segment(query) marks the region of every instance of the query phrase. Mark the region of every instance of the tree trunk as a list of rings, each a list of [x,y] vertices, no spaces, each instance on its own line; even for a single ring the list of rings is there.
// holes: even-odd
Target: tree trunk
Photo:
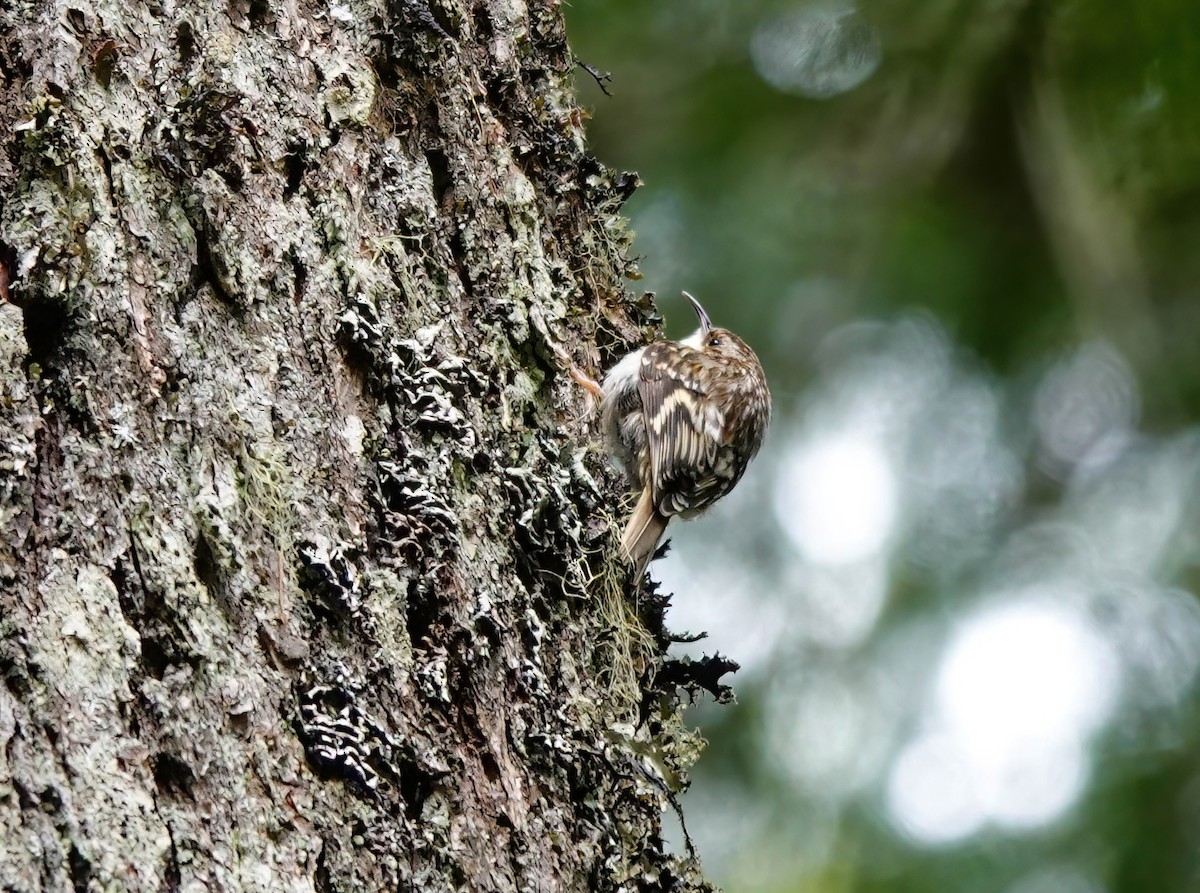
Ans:
[[[720,661],[689,667],[664,659],[663,598],[635,588],[612,548],[625,497],[595,446],[583,394],[562,371],[569,361],[592,373],[651,332],[652,306],[623,295],[621,278],[634,273],[619,207],[636,180],[608,172],[585,152],[561,16],[555,2],[382,0],[178,4],[156,0],[0,0],[0,344],[0,888],[16,890],[703,890],[694,858],[665,853],[660,824],[699,742],[679,721],[678,685],[719,687]]]

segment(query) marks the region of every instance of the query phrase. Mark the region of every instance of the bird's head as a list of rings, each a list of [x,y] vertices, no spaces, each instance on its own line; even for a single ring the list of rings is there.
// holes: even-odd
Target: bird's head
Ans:
[[[727,329],[713,326],[706,311],[696,298],[684,290],[683,294],[691,304],[700,321],[700,328],[681,343],[712,356],[717,356],[758,365],[758,360],[751,348],[737,335]]]

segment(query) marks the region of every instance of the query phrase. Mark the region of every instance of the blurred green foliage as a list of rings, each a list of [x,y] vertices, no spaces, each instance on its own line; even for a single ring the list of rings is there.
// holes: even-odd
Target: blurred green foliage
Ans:
[[[609,98],[581,71],[578,91],[592,112],[588,138],[605,164],[638,171],[646,185],[629,201],[647,289],[657,291],[674,337],[691,328],[679,289],[697,293],[717,322],[739,331],[759,349],[776,394],[774,448],[721,515],[675,531],[679,554],[715,553],[744,588],[778,596],[712,598],[713,646],[747,660],[718,630],[731,614],[774,606],[785,619],[815,577],[781,530],[788,507],[778,488],[800,443],[833,429],[845,400],[914,325],[942,334],[948,358],[936,365],[937,389],[885,445],[898,481],[900,513],[883,560],[886,604],[864,634],[834,647],[778,636],[764,615],[762,652],[737,681],[742,705],[696,712],[710,745],[685,806],[711,874],[730,891],[995,891],[1069,893],[1200,890],[1200,743],[1194,669],[1184,658],[1200,641],[1187,637],[1194,598],[1163,595],[1198,588],[1196,423],[1200,405],[1200,7],[1192,0],[1104,3],[1081,0],[885,0],[794,2],[775,0],[575,0],[566,10],[573,48],[582,61],[613,74]],[[954,624],[1011,575],[1013,540],[1038,537],[1041,522],[1070,529],[1098,556],[1082,571],[1054,549],[1038,560],[1046,579],[1081,579],[1083,612],[1110,641],[1121,666],[1120,704],[1089,743],[1086,780],[1068,810],[1027,827],[990,823],[941,844],[907,832],[887,805],[898,753],[930,718],[928,694]],[[805,688],[822,672],[850,678],[849,713],[866,679],[891,678],[886,755],[863,782],[846,788],[797,785],[770,752],[772,687]],[[919,499],[930,445],[954,437],[966,414],[997,419],[979,470],[1010,482],[988,520],[951,549],[923,554],[929,525],[979,498],[962,483]],[[1135,603],[1184,611],[1185,622],[1154,624],[1136,646],[1118,642],[1120,627],[1100,615]],[[1155,672],[1153,654],[1178,652],[1191,669],[1173,695],[1156,702],[1138,680]],[[890,400],[906,405],[925,340],[891,366]],[[1140,538],[1146,558],[1108,559]],[[742,540],[717,534],[732,518],[743,528]],[[663,575],[696,582],[667,561]],[[1111,595],[1123,586],[1152,596]],[[796,58],[776,58],[790,42]]]
[[[1185,0],[1157,0],[1128,4],[1014,2],[1010,0],[934,0],[866,3],[858,12],[880,35],[882,64],[860,87],[830,99],[815,100],[775,90],[756,74],[749,47],[756,26],[802,5],[775,2],[578,0],[567,9],[573,44],[581,59],[615,74],[611,100],[581,77],[581,95],[595,113],[588,130],[595,150],[610,164],[638,170],[648,185],[628,205],[645,238],[647,285],[673,295],[683,285],[722,303],[733,324],[777,333],[769,340],[781,354],[855,315],[918,306],[935,310],[961,340],[1004,367],[1040,348],[1099,331],[1113,337],[1147,339],[1128,345],[1132,357],[1162,363],[1159,342],[1200,322],[1189,288],[1200,272],[1200,256],[1188,244],[1200,220],[1200,101],[1200,9]],[[832,306],[790,309],[789,287],[826,276],[843,286]],[[1193,417],[1198,409],[1192,371],[1187,403],[1176,407]],[[790,316],[787,332],[778,331],[779,315]]]

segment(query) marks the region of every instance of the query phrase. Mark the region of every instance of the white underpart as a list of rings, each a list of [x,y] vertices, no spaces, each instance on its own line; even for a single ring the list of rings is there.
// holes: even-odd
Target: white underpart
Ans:
[[[626,355],[606,374],[602,387],[607,395],[613,395],[631,385],[639,377],[644,348],[640,348]]]
[[[601,405],[602,422],[606,439],[610,446],[610,458],[614,466],[626,474],[633,482],[637,482],[636,457],[629,450],[633,449],[632,444],[645,437],[644,430],[639,434],[637,430],[641,422],[640,414],[627,413],[624,417],[619,415],[620,409],[630,392],[636,393],[639,380],[644,347],[626,355],[608,371],[601,386],[605,395]]]
[[[680,343],[688,347],[698,350],[701,348],[702,344],[703,329],[698,329],[686,338],[679,342]]]

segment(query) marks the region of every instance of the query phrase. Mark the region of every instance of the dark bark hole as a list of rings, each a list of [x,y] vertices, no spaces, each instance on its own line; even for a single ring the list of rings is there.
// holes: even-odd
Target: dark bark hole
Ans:
[[[80,851],[73,842],[68,853],[68,862],[74,890],[78,893],[85,893],[89,888],[89,882],[92,876],[92,863]]]
[[[436,594],[428,591],[422,592],[423,587],[414,579],[409,585],[406,603],[406,627],[412,647],[416,649],[425,647],[425,642],[437,618],[437,610],[438,606]]]
[[[275,17],[272,9],[271,4],[268,0],[250,0],[248,15],[249,20],[253,26],[261,28],[273,23]]]
[[[118,56],[117,44],[109,37],[92,54],[93,66],[93,71],[97,80],[103,88],[107,90],[110,84],[112,75]]]
[[[15,280],[17,267],[17,258],[15,248],[0,239],[0,301],[12,301],[11,288]]]
[[[469,278],[465,275],[466,265],[466,250],[461,231],[459,227],[452,223],[448,245],[456,268],[465,291],[471,293]]]
[[[490,108],[499,116],[511,103],[510,96],[515,83],[502,74],[498,74],[486,79],[486,92]]]
[[[288,147],[288,151],[284,158],[286,179],[286,183],[283,195],[285,199],[295,195],[300,187],[306,168],[304,146],[295,142]]]
[[[29,350],[28,357],[29,363],[36,363],[44,368],[53,366],[55,358],[61,354],[74,324],[66,304],[61,300],[38,295],[25,302],[17,300],[12,301],[23,310],[24,331]]]
[[[433,192],[437,204],[441,205],[452,186],[452,180],[450,174],[448,161],[445,153],[440,150],[432,149],[425,153],[431,172]]]
[[[160,641],[153,637],[143,636],[141,640],[141,663],[148,675],[157,680],[162,679],[170,662],[167,654]]]
[[[86,15],[82,10],[75,8],[68,8],[66,11],[67,24],[77,36],[84,36],[87,32]]]
[[[326,856],[327,843],[322,839],[322,846],[317,858],[314,874],[313,882],[316,893],[334,893],[337,889],[334,885],[327,863]]]
[[[173,834],[168,824],[168,833],[170,837],[171,845],[164,857],[163,886],[164,893],[176,893],[180,890],[181,874],[178,859],[178,854]]]
[[[196,51],[196,42],[194,30],[189,22],[185,21],[178,25],[175,32],[177,53],[180,63],[186,65],[194,58]]]
[[[293,271],[294,279],[293,297],[296,304],[300,304],[306,291],[307,283],[307,269],[299,255],[297,250],[293,248],[291,254],[291,262]]]
[[[231,160],[228,164],[219,166],[214,168],[228,186],[232,192],[239,193],[242,191],[245,181],[245,176],[241,167]]]
[[[397,788],[404,803],[406,816],[411,820],[419,819],[425,802],[436,787],[436,778],[423,771],[413,763],[402,767],[397,784]]]
[[[227,0],[227,6],[231,18],[238,28],[243,29],[248,25],[254,27],[262,27],[274,21],[274,15],[268,0]]]
[[[112,163],[103,145],[97,147],[96,154],[105,177],[105,181],[110,205],[113,204],[113,196],[114,190],[112,172]]]
[[[10,782],[17,796],[18,804],[22,810],[31,810],[39,808],[39,804],[38,800],[30,789],[18,779],[14,777]]]
[[[374,364],[372,352],[362,340],[356,336],[355,330],[343,322],[338,332],[339,342],[347,369],[359,383],[359,387],[364,391],[373,383],[373,372]]]
[[[531,548],[528,537],[523,535],[519,540],[521,547],[518,552],[514,568],[518,578],[526,589],[531,592],[539,591],[543,584],[543,572],[547,569],[542,566],[541,560],[545,556],[536,554],[542,551],[536,544]]]
[[[216,596],[221,586],[219,571],[211,546],[203,535],[199,535],[196,540],[193,556],[193,566],[198,580],[203,584],[210,595]]]
[[[481,755],[481,764],[485,777],[491,782],[495,782],[499,781],[501,773],[498,764],[493,756],[487,752]]]
[[[473,17],[475,28],[475,35],[480,42],[491,40],[494,36],[494,28],[492,18],[488,9],[482,5],[476,5],[473,11]]]
[[[400,217],[393,222],[396,236],[405,240],[418,242],[420,247],[424,249],[425,241],[429,232],[429,225],[424,222],[415,223],[406,217]]]
[[[31,696],[33,690],[30,680],[26,674],[24,667],[19,666],[8,658],[0,657],[0,679],[17,702],[23,702]],[[17,736],[10,738],[7,746],[11,748]]]
[[[63,805],[62,797],[56,789],[52,787],[47,787],[40,792],[39,799],[42,807],[44,811],[50,814],[56,814],[62,809]]]
[[[226,286],[228,279],[224,266],[212,252],[206,222],[198,227],[194,227],[196,238],[196,262],[193,272],[193,280],[197,289],[207,283],[217,298],[239,316],[244,312]]]
[[[140,587],[132,586],[127,568],[123,561],[118,561],[113,569],[109,572],[109,576],[117,592],[120,607],[123,614],[128,618],[140,616],[144,610],[144,599]]]
[[[213,600],[236,627],[240,627],[244,619],[244,613],[236,598],[228,585],[228,580],[217,560],[211,544],[203,532],[198,532],[193,549],[193,568],[197,578],[203,585]]]
[[[159,793],[167,796],[193,798],[192,793],[195,777],[193,772],[188,765],[178,758],[166,752],[160,752],[153,759],[153,774]]]

